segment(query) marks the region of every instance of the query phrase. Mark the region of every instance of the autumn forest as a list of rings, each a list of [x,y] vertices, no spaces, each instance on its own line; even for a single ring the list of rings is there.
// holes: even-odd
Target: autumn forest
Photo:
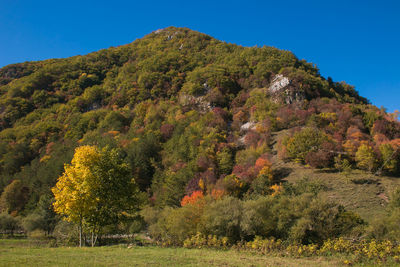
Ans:
[[[106,236],[147,233],[152,242],[163,246],[208,247],[249,246],[264,250],[284,247],[289,251],[292,246],[306,246],[306,251],[317,245],[320,250],[331,242],[382,240],[398,240],[400,236],[398,225],[400,218],[400,187],[387,187],[379,193],[385,200],[378,206],[382,219],[378,222],[371,220],[368,212],[356,207],[357,199],[348,202],[328,196],[340,179],[354,186],[380,186],[377,181],[396,181],[400,176],[400,123],[397,116],[373,105],[358,93],[352,85],[321,76],[316,65],[297,58],[293,53],[272,47],[244,47],[219,41],[207,35],[184,28],[169,27],[152,33],[129,44],[102,50],[82,56],[9,65],[0,69],[0,232],[4,234],[44,235],[58,244],[102,245],[106,243]]]

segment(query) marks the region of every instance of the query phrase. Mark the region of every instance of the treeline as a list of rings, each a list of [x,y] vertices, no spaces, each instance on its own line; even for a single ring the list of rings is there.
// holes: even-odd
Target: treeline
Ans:
[[[325,188],[322,184],[302,180],[296,185],[286,185],[270,194],[254,195],[243,200],[215,191],[206,196],[199,194],[193,193],[190,200],[183,201],[180,208],[171,208],[159,209],[152,207],[148,207],[140,212],[149,226],[149,233],[163,244],[172,245],[182,245],[196,235],[226,238],[226,243],[232,245],[242,241],[252,241],[256,236],[266,239],[275,238],[298,244],[320,244],[325,240],[342,236],[350,236],[357,237],[365,223],[359,216],[352,212],[346,211],[344,207],[328,201],[319,196],[318,192]]]

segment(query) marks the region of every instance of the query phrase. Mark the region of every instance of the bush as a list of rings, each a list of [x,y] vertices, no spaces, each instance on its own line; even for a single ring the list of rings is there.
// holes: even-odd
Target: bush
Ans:
[[[249,240],[256,236],[268,237],[275,236],[275,230],[277,226],[275,218],[272,207],[276,201],[273,197],[269,196],[259,197],[257,199],[245,201],[243,204],[243,216],[241,222],[241,228],[246,239]]]
[[[400,154],[399,149],[395,150],[395,149],[392,145],[385,143],[387,144],[382,144],[379,148],[380,152],[382,156],[383,167],[384,171],[390,174],[397,174],[400,170],[399,164],[400,162]]]
[[[46,232],[40,229],[36,229],[36,230],[31,231],[28,233],[28,237],[31,239],[35,239],[39,240],[42,239],[46,239]]]
[[[366,170],[371,172],[377,168],[378,167],[378,163],[377,156],[375,152],[372,147],[367,144],[361,144],[356,153],[356,158],[357,166],[361,169]]]
[[[53,237],[57,239],[57,243],[64,245],[76,245],[79,243],[78,236],[79,236],[78,229],[74,224],[67,222],[62,220],[57,223],[54,229],[53,233]]]
[[[5,212],[4,212],[0,214],[0,230],[2,233],[9,234],[12,236],[17,229],[19,229],[19,223],[18,219],[15,218]]]
[[[351,232],[355,227],[364,224],[363,220],[358,216],[353,213],[345,211],[343,207],[326,201],[320,198],[314,198],[311,200],[306,200],[304,203],[301,198],[299,202],[307,205],[303,208],[301,216],[296,222],[290,230],[289,239],[295,242],[306,244],[311,244],[316,243],[320,244],[325,240],[351,234]]]
[[[224,237],[221,238],[214,235],[203,236],[202,234],[198,233],[197,234],[189,238],[184,241],[183,246],[186,248],[201,248],[205,247],[220,248],[226,248],[228,245],[228,238]]]
[[[242,233],[240,225],[242,217],[243,211],[242,202],[236,198],[227,196],[218,201],[212,202],[205,207],[204,214],[202,215],[199,227],[199,231],[205,235],[215,235],[219,237],[228,237],[229,242],[233,243],[238,241],[242,238]]]
[[[305,128],[284,141],[284,145],[286,145],[286,151],[289,157],[295,161],[298,162],[304,163],[307,155],[310,152],[318,151],[322,144],[327,138],[322,132],[317,129],[313,128]]]
[[[22,220],[22,225],[25,231],[29,233],[35,231],[35,230],[39,230],[43,231],[46,230],[47,226],[46,222],[44,218],[38,214],[33,213],[31,214],[30,214]]]
[[[312,167],[321,169],[322,168],[327,168],[332,166],[333,162],[333,153],[332,153],[328,151],[319,150],[317,151],[311,151],[306,155],[305,162]]]
[[[180,208],[171,209],[173,208],[166,208],[160,212],[156,221],[156,222],[149,226],[149,232],[157,241],[161,241],[165,244],[170,245],[182,245],[185,240],[190,237],[197,233],[197,226],[199,222],[202,212],[199,206],[195,205],[187,205]]]

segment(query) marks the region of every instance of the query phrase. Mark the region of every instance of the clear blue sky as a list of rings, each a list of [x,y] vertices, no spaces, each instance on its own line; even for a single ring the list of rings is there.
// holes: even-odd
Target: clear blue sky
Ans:
[[[294,52],[298,57],[317,64],[324,76],[330,76],[336,81],[345,81],[355,86],[362,96],[366,97],[379,107],[384,106],[391,112],[400,107],[400,1],[358,1],[354,0],[318,1],[292,1],[288,0],[260,1],[216,1],[174,1],[83,1],[40,1],[0,0],[0,67],[13,63],[26,61],[65,57],[92,52],[100,49],[129,43],[157,29],[169,26],[187,27],[210,35],[221,40],[246,46],[269,45]]]

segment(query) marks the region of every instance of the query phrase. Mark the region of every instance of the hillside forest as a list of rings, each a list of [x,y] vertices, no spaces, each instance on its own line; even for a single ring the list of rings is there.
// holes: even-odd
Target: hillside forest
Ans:
[[[102,50],[81,56],[7,65],[0,70],[0,232],[9,234],[18,233],[49,236],[61,243],[95,245],[104,235],[146,232],[152,240],[164,245],[188,246],[210,236],[217,243],[232,244],[270,238],[293,244],[319,244],[337,238],[399,240],[400,190],[395,187],[388,187],[379,193],[387,199],[378,208],[382,215],[379,221],[373,221],[367,213],[360,215],[353,206],[326,196],[332,183],[346,181],[353,186],[380,186],[376,181],[391,181],[394,185],[400,176],[400,123],[397,116],[371,104],[350,85],[321,75],[316,65],[297,58],[293,53],[272,47],[245,47],[220,41],[209,36],[186,28],[169,27],[152,33],[129,44]]]

